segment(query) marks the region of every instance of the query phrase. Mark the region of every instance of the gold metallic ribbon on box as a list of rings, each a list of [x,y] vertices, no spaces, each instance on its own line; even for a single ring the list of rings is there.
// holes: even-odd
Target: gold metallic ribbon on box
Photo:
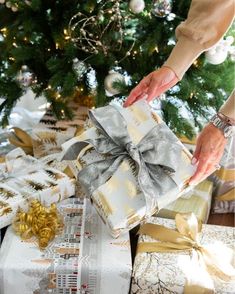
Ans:
[[[215,199],[219,201],[234,201],[235,199],[235,187],[234,187],[228,191],[227,192],[216,197]]]
[[[177,214],[175,218],[177,231],[163,226],[150,223],[147,223],[140,227],[139,234],[145,234],[156,240],[161,242],[142,242],[138,244],[137,253],[149,252],[161,252],[165,253],[172,252],[174,253],[187,250],[193,251],[192,258],[202,267],[202,271],[206,270],[207,281],[206,282],[198,280],[197,275],[188,277],[184,289],[184,294],[205,294],[214,293],[214,284],[212,278],[214,276],[228,282],[235,280],[235,269],[231,264],[223,262],[211,253],[205,245],[201,245],[198,239],[198,234],[201,230],[201,223],[199,223],[196,217],[193,213],[189,213],[185,214]]]
[[[10,135],[8,139],[11,144],[21,148],[25,151],[26,155],[27,154],[33,155],[33,140],[30,135],[26,134],[28,133],[19,128],[15,127],[13,129],[14,132]]]
[[[28,212],[25,212],[21,210],[18,211],[15,219],[13,222],[13,227],[16,233],[24,240],[29,239],[34,236],[37,238],[38,244],[40,249],[45,249],[50,241],[54,239],[55,235],[59,233],[63,225],[62,219],[58,213],[57,209],[55,204],[51,204],[49,208],[44,207],[38,200],[33,200],[30,204]]]
[[[222,168],[219,169],[221,170],[216,171],[215,174],[217,177],[224,181],[235,181],[235,169],[226,169],[222,167]]]

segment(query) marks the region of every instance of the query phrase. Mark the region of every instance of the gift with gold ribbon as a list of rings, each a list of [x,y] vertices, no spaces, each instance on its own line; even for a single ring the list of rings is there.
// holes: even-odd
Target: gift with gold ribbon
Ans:
[[[5,157],[3,162],[0,165],[0,229],[12,223],[12,221],[17,212],[18,208],[27,209],[29,198],[37,199],[48,205],[74,195],[75,189],[74,180],[70,178],[64,173],[47,165],[43,162],[38,160],[35,158],[25,154],[21,148],[17,148],[8,153]]]
[[[140,227],[139,233],[140,235],[137,248],[137,253],[134,264],[133,279],[131,293],[147,293],[179,293],[190,294],[233,293],[235,285],[234,248],[233,240],[234,234],[234,228],[209,225],[202,225],[193,213],[177,214],[174,221],[160,218],[151,218],[150,222]]]
[[[168,205],[165,208],[161,209],[157,215],[159,217],[174,219],[177,213],[184,213],[193,212],[199,220],[203,222],[203,223],[207,223],[210,211],[212,198],[213,186],[213,182],[206,180],[195,186],[192,190]]]
[[[8,226],[0,251],[0,293],[3,294],[40,294],[59,293],[82,294],[88,293],[99,294],[128,294],[129,292],[132,269],[131,252],[129,234],[127,233],[121,236],[118,240],[114,240],[107,232],[105,226],[88,199],[82,199],[78,197],[66,199],[57,204],[56,203],[57,211],[54,204],[51,208],[46,208],[37,202],[24,214],[19,214],[18,219],[15,225],[18,233],[22,235],[23,239],[16,235],[12,226]],[[38,248],[38,241],[44,247],[55,234],[56,236],[43,251]],[[60,231],[61,224],[58,215],[63,219],[63,226]],[[33,233],[39,239],[37,240],[32,236]],[[35,226],[34,221],[38,220]],[[58,228],[59,234],[56,235]],[[32,238],[28,238],[31,234]]]
[[[89,115],[90,121],[90,127],[80,135],[63,144],[64,154],[63,159],[77,159],[77,177],[87,194],[91,197],[98,212],[107,224],[112,235],[116,237],[123,231],[129,230],[141,221],[180,196],[188,186],[188,181],[195,169],[191,164],[191,155],[173,133],[157,115],[151,112],[149,105],[144,101],[139,101],[128,108],[110,105],[90,111]]]
[[[214,181],[215,185],[214,193],[213,194],[214,198],[212,210],[213,213],[235,213],[235,135],[228,142],[221,163],[222,167],[213,174],[212,180]]]

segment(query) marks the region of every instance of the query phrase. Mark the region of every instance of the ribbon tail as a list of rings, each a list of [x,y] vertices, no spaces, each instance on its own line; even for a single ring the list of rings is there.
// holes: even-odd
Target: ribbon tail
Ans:
[[[216,197],[215,199],[219,201],[231,201],[235,200],[235,187],[231,189],[227,192]]]

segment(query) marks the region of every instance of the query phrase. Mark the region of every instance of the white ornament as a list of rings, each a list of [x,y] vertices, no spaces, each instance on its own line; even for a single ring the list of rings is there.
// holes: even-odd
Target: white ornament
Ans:
[[[0,4],[4,4],[5,2],[5,0],[0,0]]]
[[[143,12],[144,8],[145,8],[145,4],[144,0],[131,0],[129,3],[129,7],[132,12],[136,14]]]
[[[233,48],[232,43],[234,42],[234,38],[231,36],[229,36],[224,39],[220,40],[217,44],[207,51],[206,51],[205,55],[207,62],[208,62],[215,65],[220,64],[224,62],[228,56],[229,52],[232,56],[233,54],[230,53],[233,52]]]
[[[109,92],[110,94],[114,95],[120,93],[120,91],[119,90],[114,88],[113,85],[114,82],[124,82],[124,77],[120,73],[112,71],[110,71],[108,75],[105,77],[104,84],[105,90]]]
[[[18,8],[16,6],[12,6],[11,9],[13,12],[17,12],[18,10]]]

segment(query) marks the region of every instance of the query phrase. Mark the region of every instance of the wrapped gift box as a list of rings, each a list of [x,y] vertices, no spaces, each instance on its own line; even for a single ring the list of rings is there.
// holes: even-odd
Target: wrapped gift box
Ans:
[[[196,186],[190,191],[184,195],[168,205],[164,208],[160,210],[157,214],[158,217],[174,219],[177,213],[184,213],[193,212],[197,217],[200,220],[204,223],[207,223],[210,211],[211,205],[212,196],[213,188],[213,182],[206,180]]]
[[[28,199],[35,198],[46,204],[50,204],[74,195],[75,186],[75,182],[65,174],[24,153],[22,149],[18,148],[8,153],[5,158],[5,162],[0,164],[0,228],[3,228],[11,223],[15,215],[18,208],[26,209],[28,206]]]
[[[0,251],[0,294],[11,294],[20,292],[26,294],[68,293],[73,294],[78,293],[83,294],[87,293],[104,294],[128,294],[130,285],[131,273],[132,268],[129,238],[129,234],[125,234],[119,240],[114,240],[107,234],[106,229],[99,217],[87,199],[83,200],[79,198],[71,198],[65,200],[58,204],[58,209],[64,217],[64,229],[62,234],[56,238],[42,253],[37,247],[33,240],[26,241],[22,241],[14,233],[11,226],[8,228]]]
[[[73,120],[57,120],[52,114],[51,110],[48,110],[37,125],[33,128],[31,136],[32,136],[33,148],[34,155],[37,159],[47,155],[56,153],[61,151],[61,145],[68,140],[75,136],[75,135],[83,125],[87,117],[88,112],[88,108],[83,106],[79,106],[78,104],[74,103],[70,103],[69,106],[73,111]]]
[[[112,236],[117,237],[121,232],[129,230],[138,224],[147,216],[151,215],[182,195],[188,185],[188,181],[195,169],[191,164],[191,155],[183,145],[158,116],[151,111],[147,103],[143,101],[139,101],[127,109],[112,105],[90,111],[90,122],[86,131],[79,136],[74,138],[63,144],[64,154],[63,159],[77,159],[76,165],[71,167],[87,194],[92,197],[93,204],[109,228]]]
[[[202,231],[199,233],[198,240],[202,246],[206,246],[213,258],[218,259],[229,264],[229,275],[233,275],[233,281],[224,281],[213,276],[208,277],[208,273],[198,259],[200,253],[190,250],[185,249],[177,252],[156,252],[155,248],[150,252],[151,244],[161,243],[148,235],[142,234],[139,237],[137,249],[137,254],[135,258],[134,265],[131,292],[131,294],[172,293],[183,294],[186,281],[196,277],[198,283],[202,279],[206,287],[214,285],[215,291],[206,290],[202,291],[193,290],[186,293],[205,293],[230,294],[234,293],[235,285],[234,274],[235,276],[234,261],[234,251],[231,249],[234,248],[234,228],[230,227],[225,227],[206,224],[202,226]],[[175,220],[153,217],[148,221],[152,224],[160,225],[175,230]],[[208,278],[213,280],[212,282],[207,280]],[[144,248],[147,244],[148,249]]]
[[[229,141],[226,146],[225,151],[223,157],[221,161],[221,169],[216,171],[211,177],[211,180],[214,181],[214,185],[215,187],[213,195],[214,201],[213,200],[212,211],[214,213],[235,213],[235,135]]]

